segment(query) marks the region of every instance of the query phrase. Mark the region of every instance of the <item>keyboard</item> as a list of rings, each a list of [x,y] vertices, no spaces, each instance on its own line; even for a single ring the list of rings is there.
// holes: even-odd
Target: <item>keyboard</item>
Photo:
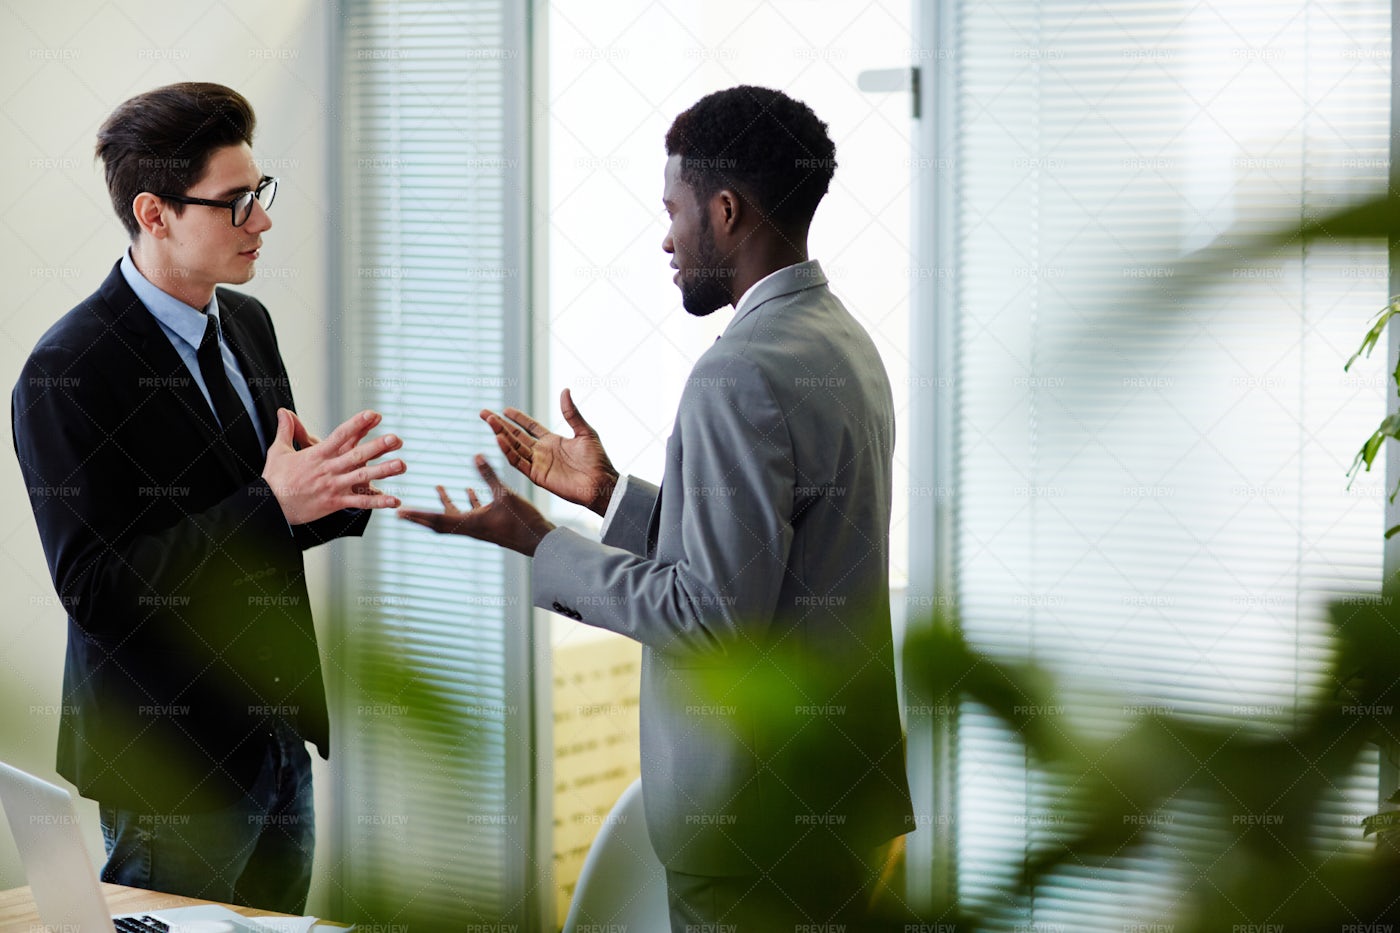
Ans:
[[[113,922],[118,933],[169,933],[169,925],[149,915],[141,916],[124,916],[114,918]]]

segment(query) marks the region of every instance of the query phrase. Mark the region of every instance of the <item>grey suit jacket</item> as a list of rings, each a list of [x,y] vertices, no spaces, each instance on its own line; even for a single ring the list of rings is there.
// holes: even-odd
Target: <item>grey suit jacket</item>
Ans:
[[[831,293],[815,261],[787,267],[759,284],[718,341],[698,360],[683,391],[660,488],[632,478],[601,544],[562,528],[548,534],[534,555],[533,596],[536,605],[633,638],[644,645],[641,704],[643,794],[651,840],[661,860],[672,870],[709,875],[749,874],[791,855],[842,845],[873,846],[913,828],[897,707],[888,590],[888,544],[894,416],[889,380],[870,337]]]

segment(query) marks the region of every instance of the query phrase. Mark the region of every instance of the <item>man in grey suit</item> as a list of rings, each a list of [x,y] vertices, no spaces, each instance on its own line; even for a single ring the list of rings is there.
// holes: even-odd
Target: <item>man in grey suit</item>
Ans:
[[[806,256],[808,227],[835,170],[834,144],[811,109],[775,90],[738,87],[706,96],[677,118],[669,130],[663,201],[672,222],[664,241],[687,312],[703,316],[731,303],[736,311],[720,339],[700,356],[683,390],[660,487],[618,474],[566,389],[560,404],[574,437],[561,437],[518,410],[483,414],[508,460],[539,486],[605,516],[601,544],[554,526],[475,458],[494,498],[484,506],[469,489],[470,510],[460,511],[439,486],[444,512],[402,511],[399,515],[442,532],[466,534],[534,555],[533,602],[579,621],[624,634],[644,645],[641,706],[643,794],[651,840],[666,869],[673,930],[791,931],[839,922],[850,928],[864,919],[882,844],[912,828],[895,682],[887,586],[894,413],[888,378],[870,337],[830,291],[820,265]]]

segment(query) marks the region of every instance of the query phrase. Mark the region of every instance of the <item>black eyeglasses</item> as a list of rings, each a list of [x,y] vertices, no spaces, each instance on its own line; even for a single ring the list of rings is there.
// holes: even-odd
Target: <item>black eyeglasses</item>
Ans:
[[[229,201],[222,201],[151,192],[162,199],[188,204],[224,208],[230,210],[233,226],[237,227],[242,225],[250,218],[254,202],[259,203],[266,212],[272,206],[278,187],[278,178],[270,176],[262,176],[256,189],[248,191]]]

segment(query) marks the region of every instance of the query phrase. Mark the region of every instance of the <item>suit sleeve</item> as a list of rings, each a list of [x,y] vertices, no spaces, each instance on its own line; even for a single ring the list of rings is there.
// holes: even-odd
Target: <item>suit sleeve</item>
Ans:
[[[640,556],[647,556],[648,536],[651,515],[659,495],[659,488],[636,477],[628,475],[624,477],[614,495],[620,497],[616,503],[616,510],[604,524],[601,537],[603,544],[624,549]]]
[[[309,523],[292,526],[293,536],[299,547],[304,551],[339,537],[363,535],[372,514],[372,509],[343,509]]]
[[[674,442],[681,444],[680,476],[669,475],[675,459],[670,457],[660,496],[681,495],[680,523],[663,520],[648,556],[590,541],[564,528],[546,535],[535,554],[533,581],[534,604],[627,636],[656,649],[673,653],[722,654],[737,640],[756,636],[773,616],[792,544],[793,462],[785,419],[760,369],[741,357],[706,357],[693,371],[680,405]]]
[[[267,331],[261,342],[272,351],[260,357],[273,372],[261,372],[256,375],[278,389],[282,397],[278,399],[278,405],[296,411],[291,382],[281,358],[279,345],[271,316],[262,304],[249,296],[225,291],[221,297],[231,310],[235,310],[242,316],[249,317],[249,325],[257,324]],[[331,514],[315,521],[292,527],[292,534],[299,548],[304,551],[343,536],[361,536],[367,526],[372,510],[346,509]]]
[[[135,534],[129,530],[138,505],[115,477],[131,475],[126,468],[128,455],[111,436],[109,426],[117,415],[105,417],[109,405],[99,372],[81,370],[78,352],[51,346],[35,349],[17,382],[12,401],[13,440],[53,582],[68,611],[88,635],[98,638],[124,632],[155,605],[237,582],[235,575],[252,575],[297,559],[298,550],[271,489],[259,478],[209,507],[155,533]],[[65,379],[63,375],[82,371],[81,379]]]

